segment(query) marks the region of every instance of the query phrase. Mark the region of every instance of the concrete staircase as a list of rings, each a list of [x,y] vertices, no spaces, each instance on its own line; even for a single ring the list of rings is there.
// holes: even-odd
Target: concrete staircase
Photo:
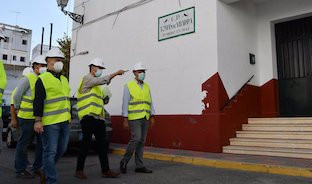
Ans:
[[[248,120],[248,124],[243,125],[242,130],[236,132],[237,138],[230,138],[230,145],[223,147],[223,152],[226,153],[241,154],[256,155],[277,156],[281,157],[304,158],[312,159],[312,118],[251,118]]]

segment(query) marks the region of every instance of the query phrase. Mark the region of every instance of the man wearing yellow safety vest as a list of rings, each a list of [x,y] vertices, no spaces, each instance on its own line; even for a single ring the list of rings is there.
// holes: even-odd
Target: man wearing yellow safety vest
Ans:
[[[7,82],[6,78],[6,74],[4,68],[4,66],[2,60],[0,60],[0,132],[2,133],[3,122],[2,121],[2,95],[3,97],[4,90],[6,87]],[[2,144],[2,139],[0,139],[0,152],[1,154]],[[0,34],[0,40],[1,42],[1,38],[2,38]]]
[[[20,80],[16,88],[13,99],[14,103],[14,107],[16,110],[20,131],[20,135],[17,144],[15,156],[15,162],[16,178],[34,178],[34,174],[40,174],[42,165],[42,145],[41,136],[35,133],[34,130],[35,119],[33,105],[35,94],[35,84],[40,74],[46,72],[46,64],[44,56],[38,56],[33,60],[32,65],[33,71],[27,74],[22,78]],[[27,168],[27,148],[31,143],[34,136],[36,136],[36,142],[37,140],[35,155],[35,160],[32,167],[32,173],[26,170]],[[17,121],[12,121],[12,126],[15,127],[17,126]]]
[[[15,109],[14,104],[14,96],[16,92],[17,87],[15,87],[12,92],[10,102],[11,100],[10,104],[10,108],[11,120],[11,125],[13,128],[17,128],[18,127],[17,114],[17,109]],[[30,73],[34,71],[33,70],[31,67],[26,67],[23,71],[22,76],[25,76]]]
[[[90,62],[89,67],[89,73],[83,77],[78,88],[77,95],[77,100],[78,116],[80,120],[83,135],[81,143],[80,151],[77,160],[77,164],[75,176],[80,179],[87,179],[87,177],[83,171],[84,167],[85,160],[92,140],[92,135],[95,136],[101,167],[103,177],[114,178],[120,174],[110,170],[108,161],[106,139],[106,130],[104,110],[104,94],[102,88],[99,86],[101,85],[110,83],[111,79],[119,75],[123,75],[126,71],[120,70],[110,75],[102,76],[103,69],[105,69],[103,61],[99,58],[95,58]]]
[[[70,95],[70,89],[67,78],[60,73],[63,69],[64,54],[57,47],[47,52],[46,56],[47,66],[47,72],[40,75],[35,85],[34,113],[35,117],[35,124],[34,129],[37,133],[41,134],[43,147],[43,174],[41,178],[41,183],[46,183],[50,184],[58,183],[58,176],[56,168],[56,164],[66,150],[69,139],[69,124],[71,119],[69,95]]]
[[[154,119],[155,112],[151,96],[150,88],[148,84],[144,82],[146,70],[146,67],[141,63],[137,63],[134,67],[133,72],[135,76],[135,79],[127,83],[124,88],[123,104],[122,109],[122,114],[124,118],[123,126],[127,129],[130,128],[131,137],[127,147],[126,152],[123,157],[120,163],[120,170],[123,174],[127,172],[127,164],[131,158],[135,151],[135,161],[136,167],[135,172],[146,173],[152,173],[152,171],[144,166],[143,161],[143,156],[144,146],[147,134],[149,124],[149,120],[152,127],[155,122],[155,117]]]

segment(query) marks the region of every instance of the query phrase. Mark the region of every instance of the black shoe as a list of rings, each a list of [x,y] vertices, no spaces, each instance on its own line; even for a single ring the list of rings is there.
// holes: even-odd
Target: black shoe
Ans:
[[[16,178],[28,179],[32,179],[36,177],[35,176],[27,171],[26,170],[19,173],[17,173]]]
[[[124,174],[127,173],[127,163],[126,163],[122,160],[121,159],[120,166],[120,172]]]
[[[141,168],[137,168],[136,167],[135,172],[140,173],[152,173],[153,171],[149,169],[145,168],[147,167],[143,167]]]

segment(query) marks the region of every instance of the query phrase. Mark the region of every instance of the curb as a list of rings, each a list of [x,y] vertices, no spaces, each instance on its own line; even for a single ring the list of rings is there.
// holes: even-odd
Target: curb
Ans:
[[[144,152],[144,158],[148,159],[164,161],[172,162],[181,163],[199,166],[204,166],[217,168],[230,169],[246,171],[265,173],[282,175],[295,176],[305,177],[312,178],[312,168],[304,168],[284,166],[272,165],[264,164],[248,163],[231,161],[212,159],[208,159],[200,157],[181,156],[179,155],[166,154],[150,152]],[[113,148],[111,153],[118,155],[122,155],[125,153],[125,149],[117,148]]]

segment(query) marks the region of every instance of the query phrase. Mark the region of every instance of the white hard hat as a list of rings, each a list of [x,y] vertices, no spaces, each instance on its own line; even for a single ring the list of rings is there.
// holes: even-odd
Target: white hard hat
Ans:
[[[143,70],[147,70],[145,66],[140,62],[135,64],[133,69],[134,71]]]
[[[104,68],[105,69],[103,60],[99,58],[95,58],[92,60],[91,61],[89,64],[89,66],[92,65]]]
[[[39,64],[45,64],[46,65],[47,64],[45,60],[46,57],[43,55],[38,55],[40,56],[36,56],[32,61],[32,64],[36,63]]]
[[[32,72],[34,70],[30,67],[27,67],[23,70],[22,75],[24,76]]]
[[[107,85],[103,85],[103,90],[104,98],[107,97],[111,98],[112,96],[112,94],[109,89]]]
[[[46,57],[47,58],[65,58],[63,52],[58,48],[53,48],[47,52]]]

